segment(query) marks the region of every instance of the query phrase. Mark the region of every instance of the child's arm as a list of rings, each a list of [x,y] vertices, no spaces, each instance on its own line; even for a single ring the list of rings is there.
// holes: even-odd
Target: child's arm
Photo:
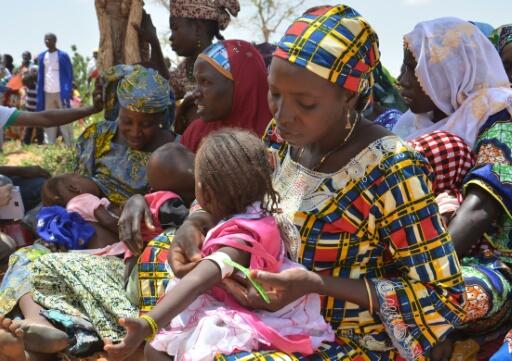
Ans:
[[[148,315],[157,323],[158,329],[166,327],[171,321],[175,317],[184,310],[200,295],[206,292],[222,281],[221,269],[214,261],[208,260],[203,260],[174,287],[171,292],[167,293],[164,297]],[[146,320],[140,318],[136,319],[121,319],[119,323],[126,328],[127,334],[121,343],[114,345],[109,345],[105,346],[105,350],[113,357],[126,357],[135,351],[146,337],[150,336],[152,332],[150,325]],[[250,261],[250,254],[231,247],[225,247],[216,251],[225,253],[235,262],[247,266]]]
[[[118,223],[118,218],[114,217],[104,206],[100,206],[94,210],[94,215],[98,221],[99,224],[110,231],[117,235],[119,234]]]

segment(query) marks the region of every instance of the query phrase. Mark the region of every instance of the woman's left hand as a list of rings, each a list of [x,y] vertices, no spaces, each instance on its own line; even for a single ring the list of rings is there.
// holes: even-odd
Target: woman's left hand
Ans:
[[[223,287],[243,306],[254,309],[265,309],[273,312],[278,310],[291,303],[301,297],[311,292],[313,286],[315,275],[311,272],[302,268],[293,268],[277,273],[273,273],[253,270],[251,273],[253,279],[259,282],[267,292],[271,302],[267,304],[248,280],[237,277],[231,277],[223,280]]]
[[[120,319],[119,324],[124,327],[127,333],[123,340],[119,344],[106,343],[104,349],[108,354],[108,359],[113,361],[124,360],[134,353],[148,335],[148,329],[146,320],[131,318],[126,319]]]

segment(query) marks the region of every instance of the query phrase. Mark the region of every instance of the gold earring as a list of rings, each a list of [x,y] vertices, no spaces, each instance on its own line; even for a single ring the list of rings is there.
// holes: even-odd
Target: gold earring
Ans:
[[[200,49],[202,48],[201,40],[199,38],[197,41],[197,48]]]
[[[351,115],[349,110],[347,113],[347,119],[346,117],[347,121],[345,126],[345,130],[346,128],[347,130],[352,128],[352,125],[350,121]]]

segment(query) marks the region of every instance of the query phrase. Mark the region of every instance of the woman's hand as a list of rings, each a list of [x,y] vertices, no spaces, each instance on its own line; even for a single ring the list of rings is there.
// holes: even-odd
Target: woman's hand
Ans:
[[[5,206],[9,203],[12,198],[12,190],[13,186],[10,184],[6,184],[2,186],[0,186],[0,207],[4,207]]]
[[[143,220],[148,229],[155,230],[152,220],[152,215],[144,197],[141,195],[133,195],[125,204],[118,222],[119,228],[119,239],[125,243],[131,252],[135,255],[139,255],[142,251],[144,247],[141,231],[141,224]]]
[[[189,219],[185,221],[175,234],[168,257],[168,262],[175,276],[182,279],[187,273],[191,271],[202,258],[200,248],[204,240],[204,236],[200,226],[190,218],[195,217],[192,214]]]
[[[176,109],[176,115],[174,125],[174,131],[178,134],[183,134],[191,121],[190,117],[190,113],[196,108],[195,103],[196,97],[192,94],[190,94],[185,96],[179,105]]]
[[[142,42],[146,42],[150,44],[154,44],[154,43],[159,41],[156,29],[152,22],[151,16],[144,11],[142,18],[140,26],[133,25],[139,36],[139,38]]]
[[[128,319],[120,319],[119,324],[125,328],[127,333],[123,340],[119,344],[106,343],[104,349],[108,354],[108,359],[114,361],[118,361],[126,359],[136,351],[143,342],[145,338],[149,336],[151,332],[148,323],[142,319],[126,318]]]
[[[300,268],[291,268],[278,273],[273,273],[253,270],[251,273],[253,280],[260,282],[270,299],[270,303],[267,304],[248,280],[237,277],[231,277],[223,280],[223,287],[243,306],[254,309],[265,309],[273,312],[278,310],[291,303],[301,297],[311,292],[314,283],[318,277],[313,272]]]
[[[35,178],[39,177],[46,178],[50,178],[51,174],[46,170],[38,166],[25,166],[27,167],[22,167],[20,168],[18,173],[20,177],[25,178]]]

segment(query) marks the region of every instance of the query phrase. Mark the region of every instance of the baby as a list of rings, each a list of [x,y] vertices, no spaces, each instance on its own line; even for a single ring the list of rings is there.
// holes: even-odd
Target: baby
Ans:
[[[75,174],[66,174],[49,179],[44,185],[42,193],[43,206],[50,208],[43,208],[38,217],[38,232],[46,242],[52,236],[51,232],[44,232],[49,227],[49,223],[41,222],[42,216],[50,217],[59,210],[54,206],[63,207],[69,212],[77,213],[94,228],[95,233],[89,241],[86,248],[94,251],[88,252],[100,255],[112,254],[112,252],[126,251],[125,247],[108,247],[119,243],[118,224],[120,209],[113,206],[106,198],[102,198],[101,191],[94,181],[90,178]],[[193,155],[180,145],[173,143],[169,143],[156,150],[151,156],[147,166],[147,176],[151,192],[144,197],[151,211],[154,229],[149,229],[143,225],[142,235],[144,240],[149,240],[162,232],[164,228],[179,225],[188,214],[187,207],[193,197]]]

